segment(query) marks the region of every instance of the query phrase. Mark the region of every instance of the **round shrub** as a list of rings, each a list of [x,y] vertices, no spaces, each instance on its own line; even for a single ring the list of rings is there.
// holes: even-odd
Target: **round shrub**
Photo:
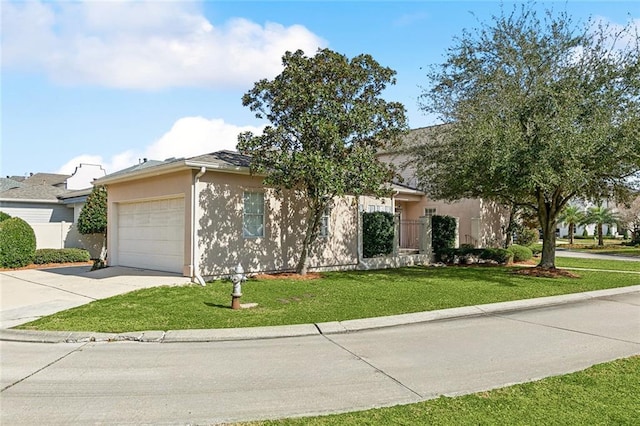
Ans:
[[[32,263],[34,259],[36,248],[36,239],[34,231],[29,224],[20,218],[15,217],[6,220],[0,223],[0,267],[9,268],[16,268],[26,266]]]
[[[527,247],[515,244],[507,249],[512,253],[514,262],[520,262],[529,260],[533,257],[533,253],[531,249]]]
[[[12,217],[8,214],[4,212],[0,211],[0,222],[2,222],[6,220],[11,218]]]
[[[486,260],[492,260],[500,264],[507,264],[512,261],[513,257],[511,252],[509,250],[501,248],[485,248],[480,255],[480,258]]]

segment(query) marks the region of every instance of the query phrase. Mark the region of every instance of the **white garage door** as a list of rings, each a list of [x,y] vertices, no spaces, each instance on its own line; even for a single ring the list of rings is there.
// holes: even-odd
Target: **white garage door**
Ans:
[[[184,262],[184,197],[141,202],[120,204],[118,210],[118,264],[122,266],[128,266],[163,271],[182,273]]]

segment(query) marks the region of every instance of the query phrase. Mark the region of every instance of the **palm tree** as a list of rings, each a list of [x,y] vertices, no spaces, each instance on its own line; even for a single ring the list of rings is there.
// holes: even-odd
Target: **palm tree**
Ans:
[[[603,225],[611,226],[613,224],[618,223],[620,219],[618,213],[611,209],[600,204],[598,206],[590,207],[581,224],[585,225],[588,224],[595,224],[598,237],[598,245],[602,246],[604,245],[603,232]]]
[[[558,217],[558,221],[563,224],[568,225],[569,229],[569,243],[574,245],[574,236],[575,230],[577,225],[582,223],[585,217],[583,210],[577,206],[573,205],[567,205]]]

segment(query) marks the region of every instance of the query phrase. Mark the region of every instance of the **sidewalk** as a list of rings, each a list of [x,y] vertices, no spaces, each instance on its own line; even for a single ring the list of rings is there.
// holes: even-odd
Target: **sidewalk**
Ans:
[[[41,343],[71,343],[128,341],[166,343],[208,342],[265,339],[337,334],[432,322],[452,319],[469,318],[530,310],[634,293],[640,293],[640,285],[564,295],[447,309],[391,316],[311,324],[241,328],[174,330],[165,331],[159,330],[119,333],[73,332],[61,331],[39,331],[0,329],[0,341],[7,341]]]

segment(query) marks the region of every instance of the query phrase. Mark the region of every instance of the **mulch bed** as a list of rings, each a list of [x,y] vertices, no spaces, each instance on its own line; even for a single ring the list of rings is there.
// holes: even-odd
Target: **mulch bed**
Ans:
[[[94,261],[89,261],[87,262],[82,262],[60,263],[36,264],[26,265],[28,266],[17,268],[0,268],[0,271],[13,271],[33,269],[47,269],[64,267],[81,266],[92,266]]]
[[[297,273],[288,273],[284,272],[282,273],[262,274],[258,274],[253,277],[260,280],[288,279],[303,280],[313,280],[321,278],[321,275],[318,273],[308,273],[305,275],[301,275]]]
[[[551,269],[546,269],[535,267],[527,268],[515,269],[510,273],[517,275],[529,276],[545,278],[580,278],[580,276],[566,270],[558,269],[557,268]]]

